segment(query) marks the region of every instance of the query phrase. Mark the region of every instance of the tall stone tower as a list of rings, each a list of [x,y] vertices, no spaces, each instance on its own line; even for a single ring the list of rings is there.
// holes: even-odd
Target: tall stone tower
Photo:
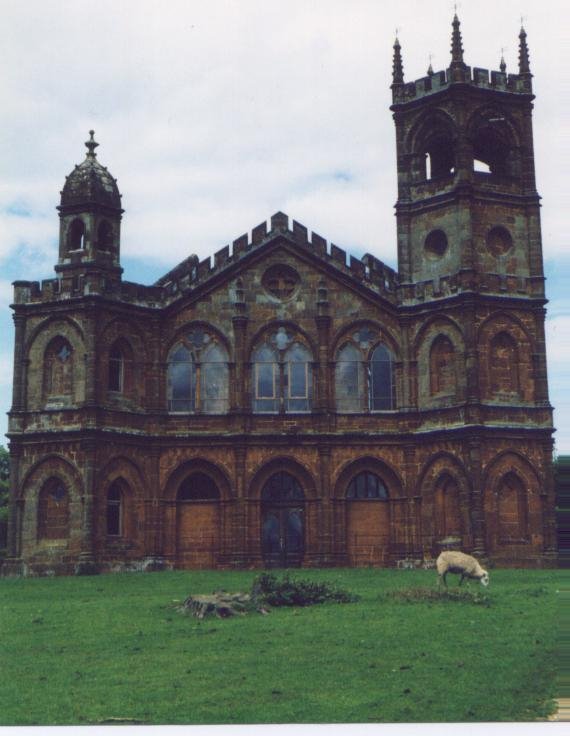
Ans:
[[[539,201],[535,179],[532,124],[533,91],[525,29],[519,32],[519,74],[508,74],[503,57],[498,72],[469,66],[465,63],[458,15],[453,16],[450,66],[435,73],[430,65],[426,77],[405,83],[400,42],[394,43],[392,94],[397,146],[398,199],[396,204],[399,273],[404,304],[408,305],[418,334],[436,319],[440,333],[424,366],[430,365],[430,377],[418,375],[419,407],[433,409],[463,404],[467,458],[474,496],[474,548],[481,553],[501,545],[490,527],[498,516],[520,516],[522,507],[529,508],[522,489],[511,494],[510,508],[501,512],[497,504],[509,494],[487,488],[490,481],[484,477],[486,436],[499,426],[513,447],[520,444],[522,456],[532,454],[543,469],[542,493],[550,487],[551,411],[548,399],[544,332],[545,304]]]

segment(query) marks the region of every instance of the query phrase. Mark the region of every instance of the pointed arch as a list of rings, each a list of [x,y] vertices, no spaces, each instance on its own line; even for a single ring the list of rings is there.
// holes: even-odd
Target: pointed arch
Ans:
[[[463,461],[452,453],[440,452],[431,457],[424,465],[420,473],[417,484],[421,495],[421,543],[425,557],[436,557],[442,549],[439,542],[448,537],[457,538],[462,549],[469,551],[473,546],[472,521],[470,516],[471,500],[471,485]]]
[[[456,355],[454,346],[449,337],[443,334],[439,334],[431,343],[429,358],[430,392],[431,396],[440,395],[444,395],[455,396],[457,387],[456,366]]]

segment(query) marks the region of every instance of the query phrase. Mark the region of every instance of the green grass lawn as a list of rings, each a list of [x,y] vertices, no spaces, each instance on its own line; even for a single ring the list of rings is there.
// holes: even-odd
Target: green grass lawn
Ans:
[[[272,610],[271,614],[199,621],[174,611],[173,602],[193,593],[209,593],[217,589],[248,591],[256,572],[192,572],[136,573],[108,576],[0,580],[0,724],[96,724],[111,719],[127,719],[152,724],[215,724],[312,722],[518,721],[544,718],[554,710],[557,591],[568,576],[563,571],[492,570],[487,605],[452,600],[410,602],[391,597],[392,590],[436,585],[436,571],[360,570],[299,570],[294,576],[328,582],[362,596],[358,602]],[[470,583],[471,591],[484,592],[479,583]]]

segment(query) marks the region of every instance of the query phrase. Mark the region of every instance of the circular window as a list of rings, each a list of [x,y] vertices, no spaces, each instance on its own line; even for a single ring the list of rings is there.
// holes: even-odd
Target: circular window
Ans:
[[[273,265],[263,274],[262,283],[265,290],[274,297],[281,300],[291,298],[294,294],[300,281],[299,274],[292,268],[286,265]]]
[[[497,226],[492,228],[487,235],[487,249],[495,256],[500,256],[506,254],[511,248],[513,244],[512,238],[510,232],[504,227]]]
[[[448,244],[447,236],[443,230],[438,229],[430,232],[425,240],[424,247],[426,254],[431,258],[439,258],[443,256],[447,250]]]

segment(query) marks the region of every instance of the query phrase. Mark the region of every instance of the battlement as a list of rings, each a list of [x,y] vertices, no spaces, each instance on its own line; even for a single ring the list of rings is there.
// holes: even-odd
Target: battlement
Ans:
[[[155,287],[163,287],[170,298],[195,287],[239,261],[246,255],[273,239],[276,235],[280,235],[327,261],[331,265],[365,284],[376,291],[394,300],[398,279],[397,272],[368,253],[361,259],[351,256],[343,249],[333,243],[329,243],[317,233],[311,232],[302,224],[289,218],[286,214],[279,212],[272,216],[269,223],[263,222],[218,251],[212,256],[199,261],[196,256],[190,256],[155,283]]]
[[[408,83],[394,84],[392,88],[394,105],[405,104],[414,101],[450,88],[454,84],[467,84],[484,89],[517,94],[532,94],[532,86],[530,77],[526,75],[514,74],[498,71],[490,71],[486,69],[464,65],[460,74],[450,68],[442,70]]]
[[[89,296],[98,296],[148,307],[162,306],[164,298],[164,290],[158,286],[147,286],[131,282],[107,279],[99,274],[87,274],[70,278],[62,278],[58,277],[39,281],[13,281],[14,291],[14,305],[60,301],[68,301],[74,298],[81,298]]]

